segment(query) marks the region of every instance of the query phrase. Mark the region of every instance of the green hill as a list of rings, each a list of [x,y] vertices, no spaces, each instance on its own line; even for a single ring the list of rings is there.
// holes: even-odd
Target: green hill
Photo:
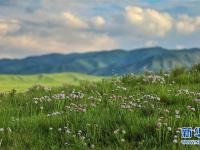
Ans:
[[[101,77],[93,76],[84,74],[74,73],[60,73],[56,74],[47,74],[29,75],[0,75],[0,91],[7,91],[13,89],[13,88],[19,91],[22,91],[36,84],[41,84],[50,87],[60,86],[64,84],[75,85],[79,85],[81,81],[96,81],[101,80]]]
[[[191,49],[175,50],[168,50],[163,48],[157,47],[152,48],[146,48],[134,50],[127,51],[123,50],[103,51],[97,52],[79,53],[75,53],[66,55],[62,54],[51,54],[40,56],[30,57],[22,59],[4,59],[0,60],[0,74],[27,74],[50,73],[73,72],[83,73],[93,75],[105,75],[122,74],[134,72],[135,73],[142,72],[146,70],[154,71],[158,71],[163,70],[168,71],[178,66],[192,67],[191,65],[200,63],[200,49],[196,48]]]

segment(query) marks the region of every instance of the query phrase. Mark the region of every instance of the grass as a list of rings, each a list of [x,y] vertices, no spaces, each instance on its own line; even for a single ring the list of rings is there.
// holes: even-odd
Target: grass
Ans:
[[[60,86],[64,84],[79,85],[80,83],[80,82],[89,80],[92,81],[98,81],[102,79],[102,77],[92,76],[83,74],[75,73],[60,73],[56,74],[48,74],[30,75],[0,75],[0,91],[8,91],[12,89],[16,89],[18,91],[23,91],[33,86],[33,85],[40,84],[51,87],[55,87]]]
[[[178,149],[185,150],[195,150],[199,149],[199,145],[191,145],[185,146],[180,143],[181,137],[179,128],[184,127],[196,127],[200,126],[200,103],[193,100],[200,98],[200,82],[199,80],[200,72],[188,72],[190,71],[177,74],[173,72],[168,75],[164,74],[153,75],[149,74],[137,75],[126,75],[119,77],[115,77],[97,82],[85,82],[78,86],[70,85],[49,89],[42,86],[34,86],[25,92],[17,93],[13,89],[8,93],[0,93],[0,149],[28,149],[32,150],[47,149],[53,150],[68,149],[105,149],[109,150],[113,149],[160,150]]]

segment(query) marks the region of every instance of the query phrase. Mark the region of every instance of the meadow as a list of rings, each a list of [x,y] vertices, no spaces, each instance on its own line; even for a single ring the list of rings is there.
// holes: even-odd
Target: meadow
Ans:
[[[27,75],[0,75],[0,91],[6,92],[7,91],[14,89],[20,92],[24,91],[33,86],[39,84],[50,87],[56,87],[67,84],[74,85],[78,85],[83,81],[88,81],[86,80],[95,81],[99,81],[103,78],[102,77],[92,76],[84,74],[74,73],[55,73],[53,74],[45,74]]]
[[[149,72],[139,75],[129,74],[121,76],[114,76],[110,79],[106,79],[96,82],[89,81],[83,82],[79,85],[66,85],[58,87],[50,88],[40,85],[36,85],[23,92],[16,92],[16,90],[12,90],[0,93],[0,149],[19,150],[24,149],[33,150],[48,149],[52,150],[69,149],[82,150],[86,149],[125,150],[171,150],[175,149],[179,150],[195,150],[199,149],[199,145],[182,145],[180,142],[181,138],[180,127],[200,127],[200,68],[194,67],[188,70],[180,69],[173,70],[172,72],[166,73],[161,72],[156,74]]]

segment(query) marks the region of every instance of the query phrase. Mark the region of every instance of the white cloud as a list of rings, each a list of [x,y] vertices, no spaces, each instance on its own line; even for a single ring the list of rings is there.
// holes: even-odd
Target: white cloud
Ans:
[[[63,14],[65,21],[65,22],[69,27],[77,29],[90,29],[93,25],[96,28],[102,28],[105,24],[106,23],[105,19],[101,16],[97,16],[90,18],[84,19],[69,12],[64,12]]]
[[[92,23],[95,27],[100,28],[104,26],[106,22],[104,18],[101,16],[95,16],[97,17],[92,18]]]
[[[72,35],[72,37],[68,37],[67,36],[65,40],[57,40],[53,38],[55,37],[38,37],[29,35],[11,36],[7,36],[1,39],[0,43],[0,47],[10,47],[10,49],[16,48],[17,47],[19,49],[26,50],[26,53],[29,54],[29,49],[30,51],[34,50],[34,54],[40,54],[56,52],[63,53],[75,52],[104,50],[109,50],[115,48],[117,48],[117,43],[111,38],[105,34],[98,34],[83,32],[81,33]]]
[[[12,32],[18,30],[20,27],[19,22],[16,20],[0,20],[0,36],[3,36],[9,32]]]
[[[146,48],[147,47],[153,47],[157,45],[157,42],[152,40],[148,41],[145,43]]]
[[[167,13],[162,13],[153,9],[147,9],[139,7],[131,6],[129,6],[125,8],[125,17],[127,18],[128,22],[132,24],[134,29],[135,27],[137,32],[138,31],[141,33],[148,35],[153,35],[161,37],[164,36],[172,29],[173,25],[173,20],[171,16]]]
[[[63,15],[65,19],[66,24],[73,28],[84,29],[84,28],[88,28],[88,26],[89,26],[87,22],[86,22],[82,19],[80,17],[76,16],[73,14],[69,12],[64,12]]]
[[[191,17],[187,15],[183,15],[179,16],[179,18],[176,24],[176,28],[178,33],[185,34],[189,34],[194,32],[200,29],[200,16],[196,17]]]
[[[0,13],[0,51],[1,57],[3,53],[13,56],[20,57],[26,55],[30,55],[57,52],[62,52],[64,53],[82,51],[80,52],[105,49],[121,48],[130,49],[146,46],[150,47],[158,45],[160,46],[174,48],[179,48],[182,46],[177,44],[184,43],[184,47],[200,47],[199,41],[200,25],[200,17],[192,17],[195,16],[200,16],[196,8],[196,14],[188,2],[183,2],[184,5],[176,0],[170,0],[170,2],[150,3],[146,4],[145,2],[138,1],[121,1],[113,6],[113,2],[106,3],[103,1],[84,2],[79,0],[57,0],[45,0],[44,5],[32,0],[32,2],[25,2],[19,1],[15,8],[11,7],[14,5],[7,5],[1,6]],[[178,15],[184,12],[189,14],[182,16]],[[198,8],[200,6],[196,5],[194,6]],[[17,20],[9,20],[12,18]],[[169,12],[169,13],[162,12],[164,11]],[[181,34],[187,34],[184,36]]]

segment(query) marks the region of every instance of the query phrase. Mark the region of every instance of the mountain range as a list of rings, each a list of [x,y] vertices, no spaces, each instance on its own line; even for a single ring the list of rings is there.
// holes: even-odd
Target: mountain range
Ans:
[[[169,50],[159,47],[155,47],[151,48],[147,48],[131,50],[121,50],[121,49],[109,51],[92,52],[84,53],[60,54],[50,54],[46,55],[29,57],[21,59],[0,59],[0,74],[29,74],[48,73],[71,72],[76,72],[94,75],[108,75],[130,73],[137,73],[142,72],[147,70],[152,71],[160,71],[161,69],[167,71],[172,69],[176,67],[189,67],[194,64],[200,63],[200,48],[196,48],[179,50]]]

